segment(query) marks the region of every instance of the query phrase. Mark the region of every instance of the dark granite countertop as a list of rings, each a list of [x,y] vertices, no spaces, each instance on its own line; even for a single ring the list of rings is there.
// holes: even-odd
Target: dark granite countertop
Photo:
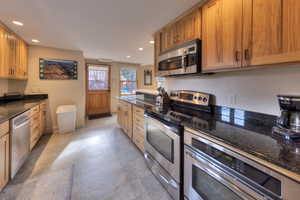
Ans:
[[[141,108],[146,109],[150,109],[155,106],[155,105],[150,102],[147,102],[142,100],[138,100],[136,97],[136,95],[132,95],[134,96],[122,96],[118,97],[118,99],[132,104]]]
[[[35,96],[32,96],[32,98],[28,96],[25,99],[8,102],[6,101],[0,101],[0,123],[9,120],[22,113],[30,109],[39,104],[43,101],[48,98],[47,95],[39,96],[38,98],[35,94]]]
[[[272,129],[275,123],[276,117],[274,116],[256,113],[253,113],[246,111],[223,107],[219,107],[213,114],[198,111],[194,113],[189,113],[192,119],[179,122],[181,125],[200,132],[214,139],[229,145],[263,160],[300,175],[300,153],[295,153],[300,151],[300,143],[288,142],[272,134]],[[143,106],[149,112],[158,114],[166,120],[173,120],[166,117],[167,110],[163,111],[159,111],[153,106]],[[141,102],[137,102],[132,96],[131,99],[121,99],[123,100],[136,105],[142,104]],[[206,122],[207,126],[199,125],[199,123],[195,123],[197,120]],[[173,121],[174,123],[178,123],[178,121]]]

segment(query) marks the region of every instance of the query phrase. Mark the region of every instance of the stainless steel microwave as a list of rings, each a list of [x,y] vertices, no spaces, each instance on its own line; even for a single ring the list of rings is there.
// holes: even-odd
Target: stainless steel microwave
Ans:
[[[198,40],[193,40],[181,46],[163,53],[158,57],[158,67],[157,72],[158,76],[183,75],[186,74],[191,74],[200,73],[201,69],[200,70],[201,58],[200,60],[201,54],[200,52],[201,48],[201,41],[197,39]]]

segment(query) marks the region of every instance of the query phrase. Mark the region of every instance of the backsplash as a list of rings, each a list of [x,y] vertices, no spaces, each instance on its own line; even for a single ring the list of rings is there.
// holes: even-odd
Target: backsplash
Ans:
[[[5,93],[9,92],[8,91],[8,80],[2,79],[0,79],[0,96],[1,98],[4,94]]]
[[[281,94],[293,94],[300,95],[300,86],[299,82],[300,78],[300,67],[296,66],[292,66],[290,67],[275,67],[264,69],[258,69],[242,72],[234,72],[220,73],[207,76],[183,78],[178,77],[176,78],[167,78],[164,85],[168,91],[173,90],[192,90],[215,94],[215,104],[218,105],[231,107],[246,110],[273,115],[279,115],[280,111],[276,95]]]

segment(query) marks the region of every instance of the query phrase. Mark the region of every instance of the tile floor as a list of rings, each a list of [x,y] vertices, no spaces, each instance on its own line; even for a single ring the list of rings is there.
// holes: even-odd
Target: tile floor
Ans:
[[[116,116],[106,118],[88,121],[86,127],[76,131],[75,133],[59,135],[44,136],[34,149],[27,161],[15,177],[0,194],[0,200],[17,200],[85,200],[172,200],[154,177],[145,165],[142,155],[126,136],[121,132],[116,123]]]

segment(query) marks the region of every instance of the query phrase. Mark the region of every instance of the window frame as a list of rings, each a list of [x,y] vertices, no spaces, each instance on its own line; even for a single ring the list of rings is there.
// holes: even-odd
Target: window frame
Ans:
[[[119,96],[129,96],[134,95],[137,93],[126,94],[122,94],[121,90],[122,86],[122,83],[125,82],[135,82],[136,84],[136,91],[138,88],[138,69],[134,68],[127,67],[123,67],[119,69]],[[129,70],[127,69],[132,70],[134,70],[136,74],[136,79],[135,81],[129,80],[121,80],[121,71],[123,70],[127,70],[125,69]]]

